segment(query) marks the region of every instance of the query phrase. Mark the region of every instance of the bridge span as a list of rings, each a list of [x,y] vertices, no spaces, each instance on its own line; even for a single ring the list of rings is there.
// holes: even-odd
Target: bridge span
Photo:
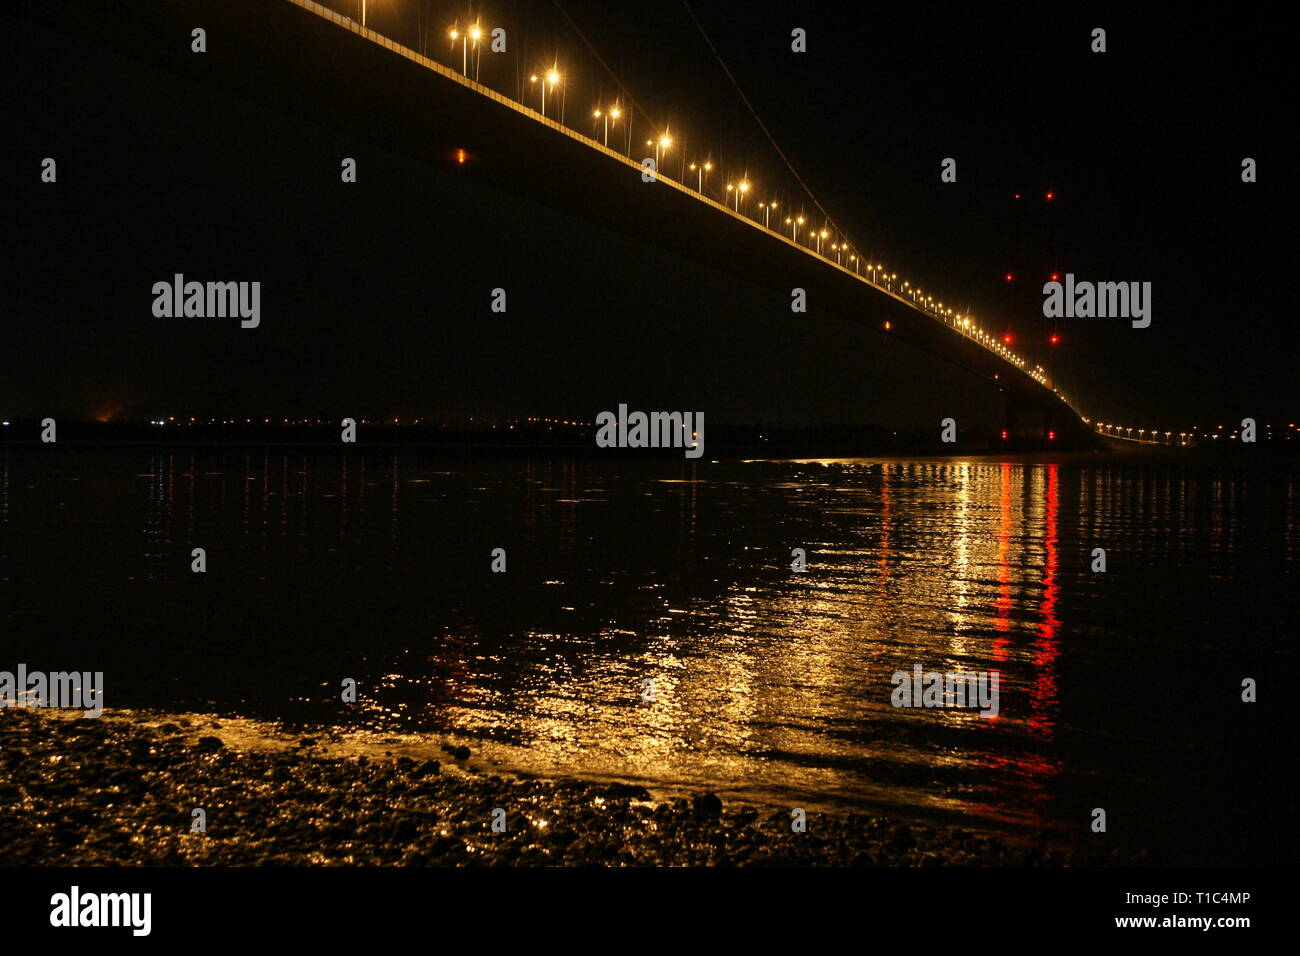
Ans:
[[[218,0],[98,0],[45,0],[34,15],[66,33],[86,36],[146,61],[436,165],[459,166],[463,175],[635,236],[788,296],[803,288],[808,302],[942,358],[978,376],[1002,393],[1007,411],[1004,439],[1009,447],[1094,448],[1103,443],[1097,429],[1055,389],[1042,370],[1030,366],[967,317],[934,306],[880,272],[861,274],[867,264],[844,265],[662,173],[646,183],[640,161],[625,155],[310,0],[268,0],[249,6]],[[202,24],[217,55],[195,56],[189,51],[190,30]],[[806,316],[791,312],[792,333]]]

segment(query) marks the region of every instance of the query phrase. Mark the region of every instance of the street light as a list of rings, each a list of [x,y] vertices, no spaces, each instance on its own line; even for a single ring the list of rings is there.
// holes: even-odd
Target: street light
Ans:
[[[467,46],[468,38],[457,29],[453,27],[448,34],[453,43],[457,39],[462,39],[462,73],[467,74]]]
[[[604,118],[604,144],[608,149],[608,141],[609,123],[612,118],[616,122],[621,115],[621,109],[616,105],[604,111],[598,108],[594,112],[595,118]]]
[[[786,217],[786,224],[791,225],[792,227],[792,241],[797,242],[797,231],[798,227],[804,224],[805,220],[803,216],[799,216],[794,218],[790,217]]]
[[[459,38],[462,42],[462,74],[467,76],[467,64],[468,42],[473,41],[476,47],[476,82],[478,78],[478,68],[479,42],[483,34],[478,24],[474,24],[467,32],[463,33],[454,26],[449,32],[450,38],[453,42]]]
[[[702,196],[702,181],[705,173],[712,170],[713,164],[709,160],[701,164],[691,163],[689,167],[690,171],[697,171],[697,190]]]
[[[553,68],[546,74],[546,81],[553,87],[557,86],[560,82],[561,77],[557,70]],[[545,86],[543,86],[543,113],[545,112],[544,108],[545,94]],[[562,110],[561,122],[563,122],[563,108]]]
[[[478,83],[480,73],[481,55],[479,44],[483,34],[479,26],[476,24],[469,30],[469,39],[475,44],[476,52],[476,68],[475,79]]]
[[[660,164],[660,152],[661,148],[666,152],[667,148],[671,145],[672,139],[668,134],[664,134],[656,140],[647,140],[645,145],[654,147],[655,151],[655,165],[657,170]]]
[[[599,119],[603,118],[604,127],[603,142],[606,147],[608,147],[609,122],[612,117],[616,122],[621,112],[616,106],[608,110],[595,109],[593,113],[594,118]]]
[[[544,78],[541,78],[541,112],[545,116],[546,88],[548,84],[553,87],[559,84],[561,78],[559,73],[553,68],[546,73]],[[536,83],[540,80],[538,74],[533,74],[530,78],[530,82]]]
[[[743,182],[738,185],[728,184],[726,187],[727,191],[734,194],[734,210],[738,213],[740,197],[743,192],[747,192],[749,187],[747,182]]]
[[[776,202],[770,202],[768,203],[760,203],[759,208],[764,210],[764,222],[765,228],[770,228],[770,211],[778,207]]]
[[[820,232],[816,234],[817,240],[817,252],[820,256],[821,244],[822,240],[829,236],[828,230],[823,228]]]

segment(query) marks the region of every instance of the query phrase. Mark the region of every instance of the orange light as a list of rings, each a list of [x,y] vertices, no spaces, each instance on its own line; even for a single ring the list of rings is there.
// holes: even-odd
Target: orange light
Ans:
[[[886,331],[890,331],[892,328],[891,321],[885,321],[884,328]]]

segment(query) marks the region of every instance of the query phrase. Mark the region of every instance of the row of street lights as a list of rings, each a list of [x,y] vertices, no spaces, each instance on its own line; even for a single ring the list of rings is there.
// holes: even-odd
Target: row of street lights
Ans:
[[[1154,443],[1173,444],[1173,438],[1176,433],[1179,445],[1188,445],[1196,437],[1194,433],[1184,432],[1161,431],[1157,429],[1136,428],[1108,423],[1096,423],[1093,428],[1097,431],[1110,436],[1136,440],[1141,442]],[[1137,438],[1133,439],[1134,430],[1138,433]],[[1161,435],[1165,436],[1162,443]],[[1149,431],[1150,437],[1146,437]]]
[[[919,309],[939,319],[977,343],[1001,355],[1009,362],[1025,369],[1027,364],[994,336],[972,324],[969,315],[960,315],[904,280],[898,291]],[[477,23],[462,30],[457,25],[448,32],[453,43],[459,39],[462,46],[462,74],[468,77],[468,54],[471,43],[475,50],[475,82],[479,77],[480,44],[486,34]],[[550,69],[530,76],[530,81],[540,92],[541,114],[546,116],[548,87],[553,101],[557,87],[561,94],[560,123],[564,123],[564,83],[557,64]],[[603,125],[602,143],[608,149],[610,125],[618,123],[623,117],[622,105],[617,102],[607,107],[597,106],[592,111],[593,125],[598,122]],[[829,244],[827,258],[833,251],[836,264],[844,268],[846,259],[856,275],[862,275],[858,257],[848,242],[837,240]],[[753,188],[746,176],[738,181],[727,183],[725,188],[727,203],[737,215],[741,215],[741,204]],[[867,264],[866,273],[873,284],[893,292],[899,276],[878,264]],[[656,171],[674,141],[670,133],[666,132],[646,141],[646,146],[653,148]],[[689,163],[689,170],[697,174],[697,193],[704,197],[705,177],[715,169],[711,160]],[[812,227],[809,247],[823,257],[823,244],[833,236],[829,229]],[[804,215],[785,216],[784,224],[790,228],[792,242],[799,244],[800,229],[807,223]],[[758,209],[762,210],[764,228],[771,230],[773,213],[780,208],[776,201],[758,202]],[[1049,385],[1040,365],[1025,370],[1043,385]],[[631,135],[630,125],[628,130],[629,156]]]

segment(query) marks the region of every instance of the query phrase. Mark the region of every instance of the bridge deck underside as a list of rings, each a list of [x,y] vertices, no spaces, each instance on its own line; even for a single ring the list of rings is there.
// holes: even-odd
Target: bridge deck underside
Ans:
[[[1092,430],[1058,396],[1025,373],[948,326],[788,241],[697,197],[689,188],[666,181],[644,183],[639,164],[537,120],[536,114],[505,104],[292,3],[271,1],[250,7],[219,0],[183,0],[153,4],[48,0],[34,13],[61,31],[93,37],[139,59],[226,89],[252,100],[435,164],[451,167],[460,148],[471,156],[462,173],[485,183],[565,210],[782,292],[788,300],[792,288],[805,288],[809,302],[941,357],[988,380],[1006,395],[1010,427],[1026,414],[1057,432],[1062,444],[1094,442]],[[209,54],[190,53],[189,32],[198,24],[208,31]]]

